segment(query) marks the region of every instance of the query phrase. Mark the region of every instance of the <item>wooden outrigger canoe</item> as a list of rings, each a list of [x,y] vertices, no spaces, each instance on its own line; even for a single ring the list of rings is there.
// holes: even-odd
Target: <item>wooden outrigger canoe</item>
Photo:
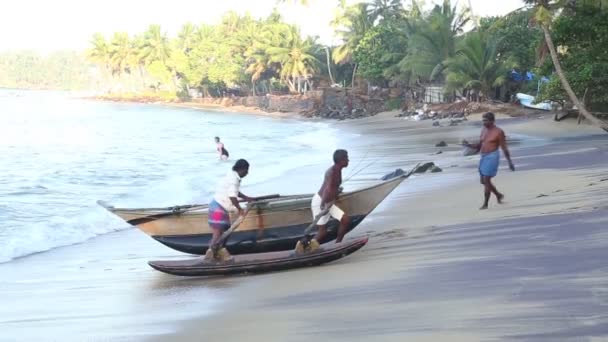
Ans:
[[[185,260],[148,261],[148,263],[152,268],[165,273],[181,276],[205,276],[228,275],[247,273],[263,273],[305,267],[321,265],[339,259],[357,251],[367,243],[369,238],[365,237],[334,244],[322,245],[318,250],[299,255],[292,250],[254,254],[236,255],[232,262],[220,262],[208,261],[201,257]]]
[[[298,240],[302,237],[304,230],[313,220],[310,205],[313,194],[284,196],[257,202],[237,230],[230,237],[225,246],[231,254],[260,253],[293,249]],[[98,200],[98,203],[114,214],[135,226],[156,240],[169,247],[182,252],[202,255],[207,251],[212,235],[207,223],[207,205],[190,205],[174,207],[129,209],[112,207]],[[346,230],[350,231],[363,221],[363,219],[410,174],[406,174],[362,189],[341,194],[336,204],[350,216],[351,224]],[[337,234],[338,221],[333,219],[327,223],[328,233],[322,243],[334,240]]]

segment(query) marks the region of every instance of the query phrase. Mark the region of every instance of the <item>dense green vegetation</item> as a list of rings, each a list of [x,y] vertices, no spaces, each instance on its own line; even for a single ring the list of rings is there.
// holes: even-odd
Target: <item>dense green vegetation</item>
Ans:
[[[33,51],[20,51],[18,52],[8,52],[0,53],[0,87],[34,89],[58,89],[62,90],[83,89],[91,89],[93,80],[91,67],[91,63],[87,61],[83,54],[69,51],[56,52],[47,56],[43,56]]]
[[[303,37],[298,27],[286,22],[276,11],[263,19],[228,11],[217,25],[186,23],[175,37],[169,37],[159,25],[151,25],[142,34],[132,35],[119,31],[110,37],[93,35],[86,63],[80,55],[64,53],[43,58],[27,52],[0,55],[0,86],[67,88],[93,87],[101,90],[124,94],[152,93],[185,97],[195,93],[205,96],[216,96],[276,93],[300,93],[324,85],[395,87],[407,89],[423,89],[427,85],[442,85],[448,97],[463,96],[473,100],[493,98],[507,99],[518,90],[536,95],[539,77],[546,76],[550,80],[541,87],[539,98],[574,102],[586,93],[585,102],[597,108],[608,102],[606,73],[608,69],[608,1],[525,0],[528,6],[503,16],[473,20],[468,9],[459,9],[454,1],[447,0],[430,8],[422,7],[418,0],[369,0],[347,7],[344,1],[336,1],[337,14],[332,24],[342,43],[337,46],[322,46],[316,37]],[[531,80],[514,79],[513,74],[525,75],[529,70],[537,76]],[[305,6],[307,1],[285,1],[292,6]],[[572,92],[566,90],[569,79]],[[561,67],[555,65],[561,59]]]
[[[586,104],[593,110],[608,112],[608,61],[608,11],[599,11],[595,8],[588,6],[582,6],[565,15],[558,17],[553,24],[552,33],[555,44],[560,47],[558,52],[560,61],[565,71],[565,75],[577,95],[584,99]],[[549,83],[542,91],[542,98],[550,99],[562,102],[568,100],[568,96],[563,89],[558,77],[552,77]],[[548,58],[541,68],[542,72],[551,73],[554,67],[552,61]]]
[[[552,36],[551,28],[554,24],[559,26],[561,19],[564,26],[565,31],[569,33],[577,31],[573,22],[566,19],[578,16],[578,20],[586,21],[592,13],[600,13],[608,10],[608,1],[602,0],[561,1],[557,0],[523,0],[529,4],[534,5],[535,12],[534,19],[543,30],[545,51],[548,50],[555,73],[552,77],[554,86],[559,78],[561,90],[555,86],[550,89],[543,91],[548,99],[563,90],[566,94],[570,103],[577,107],[580,114],[591,122],[608,132],[608,122],[598,119],[589,112],[585,103],[579,99],[580,95],[576,93],[571,84],[561,62],[560,57]],[[589,39],[595,37],[596,33],[582,35],[573,37],[571,41],[573,47],[581,47],[588,51],[598,51],[594,48],[588,46],[600,43]],[[589,78],[581,75],[589,70],[588,66],[594,60],[584,60],[577,63],[581,70],[569,71],[579,73],[575,77],[582,81],[587,91],[590,80],[602,76],[589,74]],[[607,63],[605,53],[591,53],[600,58],[598,63],[603,64]],[[573,55],[579,52],[575,50],[569,52],[568,46],[559,46],[565,55]],[[607,22],[597,22],[600,33]],[[595,32],[596,27],[587,27]],[[606,49],[600,45],[595,45],[600,49]],[[603,76],[601,81],[605,86],[605,80]]]
[[[257,19],[247,15],[242,16],[232,12],[225,14],[219,25],[196,25],[189,23],[183,26],[177,37],[170,39],[158,25],[152,25],[141,35],[129,37],[127,33],[117,33],[109,39],[98,34],[94,36],[88,55],[109,78],[118,83],[123,75],[136,75],[141,78],[142,87],[176,92],[185,96],[193,90],[198,90],[205,96],[239,95],[265,93],[274,91],[295,92],[311,89],[313,76],[328,72],[321,61],[325,61],[325,52],[314,37],[302,37],[298,27],[284,22],[276,12],[266,18]]]

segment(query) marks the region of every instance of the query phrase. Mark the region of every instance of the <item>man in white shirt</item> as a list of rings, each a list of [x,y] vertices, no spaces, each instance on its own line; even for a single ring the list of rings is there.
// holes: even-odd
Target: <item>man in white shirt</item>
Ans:
[[[229,212],[237,212],[242,216],[244,212],[239,203],[238,197],[248,202],[256,200],[255,198],[246,196],[240,192],[240,187],[241,179],[247,175],[249,170],[249,163],[243,159],[239,159],[234,165],[231,170],[219,183],[213,199],[209,205],[208,218],[208,223],[213,235],[210,245],[210,247],[215,254],[222,246],[217,245],[218,240],[225,231],[230,228],[231,224]]]

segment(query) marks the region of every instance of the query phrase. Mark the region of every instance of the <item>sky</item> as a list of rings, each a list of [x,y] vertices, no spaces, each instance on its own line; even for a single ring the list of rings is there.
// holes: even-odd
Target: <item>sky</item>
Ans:
[[[189,22],[196,24],[204,22],[212,24],[219,22],[221,15],[227,11],[232,10],[242,13],[248,12],[255,17],[266,17],[277,4],[277,0],[37,0],[3,0],[0,15],[0,51],[28,49],[44,52],[66,49],[87,49],[92,36],[96,31],[108,36],[115,32],[122,31],[132,34],[141,33],[151,24],[160,24],[162,29],[171,36],[175,36],[184,23]],[[335,44],[339,42],[333,35],[333,30],[328,23],[335,17],[337,0],[309,0],[310,4],[306,7],[294,4],[294,0],[288,0],[286,4],[278,5],[279,10],[287,22],[298,24],[301,28],[303,34],[318,35],[322,43]],[[474,14],[478,16],[499,15],[505,14],[523,6],[523,0],[470,0]],[[442,0],[425,0],[427,7]],[[458,5],[467,7],[469,0],[459,0]],[[350,0],[346,3],[360,2],[356,0]]]

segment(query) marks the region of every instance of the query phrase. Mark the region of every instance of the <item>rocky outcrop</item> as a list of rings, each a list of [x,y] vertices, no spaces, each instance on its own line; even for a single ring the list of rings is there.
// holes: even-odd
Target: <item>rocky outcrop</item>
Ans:
[[[428,162],[418,166],[414,171],[414,173],[424,173],[429,172],[433,173],[442,172],[442,169],[435,165],[434,162]]]
[[[451,119],[457,119],[466,120],[466,114],[462,112],[438,112],[427,110],[426,111],[422,110],[418,110],[416,111],[407,111],[396,115],[396,117],[403,117],[411,119],[415,121],[428,120]],[[440,126],[434,123],[433,126]]]
[[[434,164],[434,162],[428,162],[417,166],[411,173],[425,173],[427,172],[436,173],[444,171],[439,167]],[[407,174],[403,169],[399,168],[394,171],[383,176],[381,179],[385,181],[398,177],[403,176]]]
[[[468,147],[465,146],[462,151],[462,155],[465,156],[471,156],[476,154],[480,152],[479,151],[475,149]]]

